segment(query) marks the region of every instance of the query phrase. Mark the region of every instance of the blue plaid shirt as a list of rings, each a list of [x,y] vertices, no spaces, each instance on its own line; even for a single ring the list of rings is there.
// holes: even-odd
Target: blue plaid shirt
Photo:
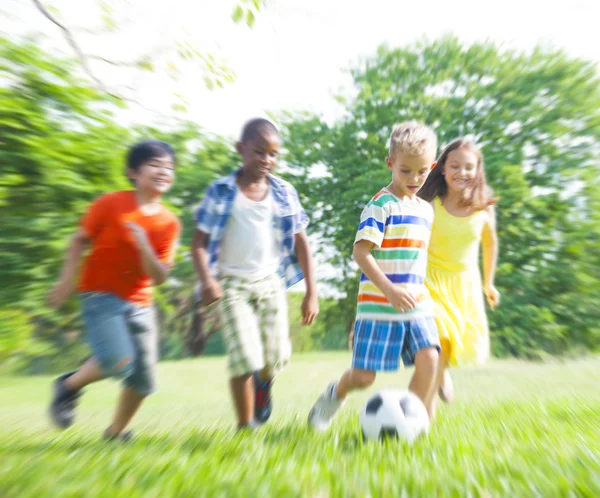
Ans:
[[[280,253],[281,257],[280,274],[285,280],[288,287],[302,280],[304,276],[297,259],[294,247],[294,236],[305,228],[308,223],[308,218],[300,203],[296,190],[291,184],[270,174],[269,179],[273,198],[277,207],[277,213],[275,221],[281,243]],[[196,213],[196,228],[209,235],[208,249],[210,270],[215,276],[218,269],[219,254],[221,239],[233,206],[238,187],[236,183],[236,177],[240,173],[241,168],[235,172],[215,181],[208,188],[204,198]]]

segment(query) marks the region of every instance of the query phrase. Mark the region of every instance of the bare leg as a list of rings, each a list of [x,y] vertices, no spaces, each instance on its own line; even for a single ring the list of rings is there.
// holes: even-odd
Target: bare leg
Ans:
[[[439,354],[435,347],[429,347],[420,350],[416,353],[415,360],[415,370],[409,385],[409,390],[418,396],[425,406],[431,419],[433,414],[431,410],[432,406],[429,399],[436,394],[436,376],[438,372]]]
[[[435,377],[435,384],[433,388],[425,405],[427,411],[430,416],[430,420],[433,420],[435,417],[437,405],[438,393],[441,389],[441,385],[443,381],[444,376],[447,371],[445,366],[441,360],[438,364],[437,371]]]
[[[92,383],[103,379],[107,376],[101,371],[95,358],[91,357],[80,367],[78,371],[64,380],[64,385],[71,391],[78,391],[84,387]]]
[[[348,395],[348,393],[354,390],[367,388],[372,385],[375,380],[376,374],[374,371],[358,369],[350,369],[344,373],[337,385],[336,392],[337,399],[341,401]]]
[[[107,436],[120,434],[127,426],[141,405],[145,397],[133,389],[128,387],[127,387],[122,390],[112,424],[107,430]]]
[[[441,340],[442,352],[440,356],[440,360],[443,365],[444,371],[441,382],[438,389],[439,397],[445,402],[449,403],[453,400],[454,394],[453,382],[448,369],[449,361],[451,350],[451,343],[447,340]]]
[[[238,426],[244,426],[249,425],[253,418],[254,406],[254,386],[251,373],[238,377],[230,378],[230,385],[235,408],[238,420]]]

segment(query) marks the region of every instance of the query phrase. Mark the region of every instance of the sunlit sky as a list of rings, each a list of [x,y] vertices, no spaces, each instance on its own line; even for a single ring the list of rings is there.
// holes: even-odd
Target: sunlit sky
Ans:
[[[93,71],[108,85],[129,85],[135,89],[135,98],[149,109],[169,114],[174,93],[179,93],[189,103],[187,117],[214,133],[236,136],[243,122],[249,117],[279,110],[309,110],[321,113],[328,119],[334,119],[341,111],[331,95],[351,85],[346,69],[359,57],[371,54],[382,42],[396,47],[426,37],[432,39],[451,32],[466,42],[491,40],[505,47],[527,50],[539,43],[564,50],[572,56],[600,62],[600,36],[597,24],[600,17],[600,0],[575,0],[568,2],[521,0],[488,1],[484,0],[370,0],[366,2],[342,0],[271,0],[253,28],[232,23],[230,16],[234,0],[135,0],[106,2],[113,7],[120,30],[115,34],[90,35],[80,28],[100,28],[98,0],[51,0],[50,4],[58,9],[58,17],[73,29],[84,52],[105,57],[114,61],[130,61],[150,52],[158,62],[170,60],[174,55],[161,52],[178,40],[185,40],[224,59],[237,75],[236,81],[222,90],[208,91],[196,66],[179,65],[183,75],[176,83],[161,71],[148,75],[109,66],[103,63],[93,63]],[[12,13],[12,20],[4,24],[12,35],[20,36],[35,31],[46,34],[45,45],[71,55],[59,29],[47,22],[29,0],[4,0],[2,9]],[[127,119],[138,121],[158,117],[134,105]]]

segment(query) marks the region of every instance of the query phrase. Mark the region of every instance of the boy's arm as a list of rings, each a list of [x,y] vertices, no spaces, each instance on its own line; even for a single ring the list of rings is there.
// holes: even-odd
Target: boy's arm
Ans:
[[[308,238],[304,230],[295,234],[294,239],[295,249],[299,264],[304,274],[306,285],[306,293],[302,305],[302,325],[311,325],[319,313],[318,295],[314,262],[312,257]]]
[[[145,230],[137,224],[131,222],[127,224],[137,244],[141,257],[142,268],[147,275],[151,277],[155,285],[160,285],[167,280],[170,270],[170,266],[159,259],[148,239]]]
[[[89,238],[83,230],[78,230],[73,236],[69,245],[59,280],[52,290],[49,297],[50,303],[53,308],[58,309],[69,299],[75,288],[75,282],[78,264],[84,251],[88,247]]]
[[[403,312],[407,311],[416,307],[417,302],[413,295],[406,290],[393,284],[380,269],[371,253],[371,251],[375,245],[370,240],[362,239],[355,243],[353,251],[353,257],[361,269],[371,282],[385,295],[388,300],[398,311]]]
[[[222,292],[219,285],[210,272],[208,261],[208,253],[207,249],[209,240],[209,235],[201,230],[196,229],[194,233],[191,250],[191,254],[195,270],[202,285],[202,303],[205,307],[218,300],[222,297]]]
[[[500,296],[498,291],[494,288],[494,282],[498,251],[498,243],[496,231],[495,209],[491,206],[486,209],[487,218],[482,231],[483,273],[483,288],[489,304],[492,309],[498,305]]]

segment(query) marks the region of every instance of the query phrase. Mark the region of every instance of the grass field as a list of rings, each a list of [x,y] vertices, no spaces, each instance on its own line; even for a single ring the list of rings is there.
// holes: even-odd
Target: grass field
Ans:
[[[235,433],[223,358],[160,364],[160,391],[149,399],[133,423],[138,437],[128,444],[102,443],[99,438],[111,415],[119,385],[109,380],[89,387],[81,402],[77,424],[65,432],[56,432],[45,418],[51,377],[0,377],[0,497],[118,496],[129,497],[209,496],[414,497],[469,496],[543,497],[600,496],[600,358],[538,364],[515,362],[494,362],[484,369],[454,371],[457,398],[454,404],[443,407],[428,436],[411,447],[396,443],[363,443],[359,436],[358,412],[367,397],[380,387],[407,384],[410,370],[379,377],[375,387],[352,398],[327,434],[314,434],[306,428],[306,417],[310,406],[326,384],[348,367],[349,353],[299,355],[275,383],[275,411],[269,424],[253,434]]]

